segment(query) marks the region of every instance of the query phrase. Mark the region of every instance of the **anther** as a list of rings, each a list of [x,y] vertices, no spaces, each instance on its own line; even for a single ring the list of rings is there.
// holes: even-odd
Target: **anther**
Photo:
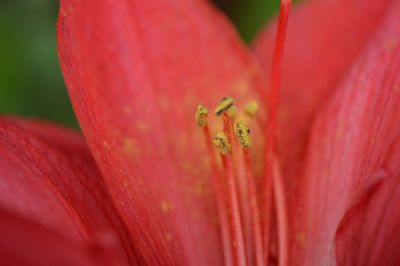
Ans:
[[[231,97],[224,97],[216,107],[214,112],[216,116],[220,116],[229,109],[234,106],[235,102],[233,98]]]
[[[231,247],[232,239],[230,230],[230,226],[229,217],[225,203],[227,197],[224,192],[221,174],[218,168],[216,156],[209,126],[207,122],[208,110],[206,106],[200,104],[197,109],[196,116],[196,121],[201,128],[203,132],[208,154],[211,165],[212,173],[212,182],[214,186],[215,193],[217,206],[218,210],[218,214],[220,225],[220,230],[222,242],[224,257],[226,265],[234,265],[233,258],[234,260],[233,251]]]
[[[204,105],[200,104],[197,109],[196,116],[195,115],[197,123],[201,128],[202,128],[206,126],[207,122],[208,112],[208,108]]]
[[[238,112],[236,106],[233,106],[226,111],[227,115],[231,118],[235,118],[236,117]]]
[[[232,149],[231,145],[227,137],[224,133],[220,132],[221,133],[217,133],[213,141],[214,145],[218,148],[219,152],[223,155],[226,155],[231,153],[231,149]]]
[[[244,149],[248,149],[251,148],[252,142],[251,143],[250,131],[249,127],[244,123],[239,121],[235,123],[234,128],[235,133]]]
[[[250,117],[254,117],[257,113],[259,109],[259,103],[256,101],[250,101],[244,108],[244,110],[243,110],[246,115]]]

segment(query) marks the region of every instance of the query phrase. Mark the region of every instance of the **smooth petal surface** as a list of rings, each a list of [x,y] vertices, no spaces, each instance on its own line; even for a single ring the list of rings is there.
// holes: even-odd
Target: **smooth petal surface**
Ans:
[[[374,186],[360,199],[346,213],[340,224],[335,237],[336,241],[337,265],[369,265],[373,266],[377,265],[394,266],[399,265],[400,261],[400,243],[399,239],[400,229],[400,208],[399,204],[400,198],[399,165],[400,165],[399,140],[390,149],[398,151],[394,154],[398,158],[393,158],[391,154],[386,158],[383,173],[393,177]]]
[[[53,265],[66,266],[77,265],[81,266],[114,265],[113,254],[114,251],[109,249],[107,243],[103,246],[99,243],[83,243],[80,241],[75,241],[67,237],[63,234],[55,232],[41,225],[36,224],[17,215],[1,210],[0,211],[0,252],[1,264],[9,266],[19,266],[23,265],[36,266],[44,266]]]
[[[114,263],[122,265],[135,262],[135,252],[128,233],[112,204],[110,198],[92,158],[82,138],[76,134],[61,128],[38,122],[6,118],[0,118],[0,204],[1,208],[8,210],[33,222],[41,225],[77,241],[92,239],[108,239],[108,245],[114,249]]]
[[[301,192],[296,205],[299,215],[292,231],[293,237],[292,257],[295,265],[337,265],[374,265],[399,264],[398,248],[396,244],[400,226],[398,201],[400,196],[399,192],[400,162],[400,38],[400,1],[395,1],[388,9],[388,13],[379,31],[353,66],[349,75],[340,86],[332,99],[319,115],[312,130],[311,139],[301,186]]]
[[[230,95],[237,98],[240,103],[253,98],[251,89],[262,86],[257,68],[235,33],[223,17],[210,7],[207,1],[165,0],[134,1],[118,0],[85,1],[63,0],[61,4],[58,26],[58,38],[59,54],[64,75],[74,107],[85,135],[118,206],[147,264],[167,265],[171,264],[192,265],[221,265],[222,251],[218,231],[218,224],[212,195],[210,191],[208,159],[205,152],[201,131],[194,122],[194,113],[199,102],[213,107],[223,96]]]
[[[326,102],[366,43],[374,32],[386,9],[391,0],[355,0],[351,1],[333,0],[311,0],[306,1],[295,8],[290,16],[282,69],[281,107],[279,113],[280,126],[279,141],[280,156],[282,163],[284,177],[290,181],[288,189],[294,188],[298,182],[299,173],[302,163],[311,125],[316,113]],[[275,40],[276,23],[272,23],[261,33],[255,43],[255,54],[262,65],[266,75],[270,77],[273,51]]]

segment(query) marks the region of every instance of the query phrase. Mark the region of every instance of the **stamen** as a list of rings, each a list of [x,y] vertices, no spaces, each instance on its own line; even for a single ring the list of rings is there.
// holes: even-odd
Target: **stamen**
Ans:
[[[214,188],[216,200],[218,211],[219,223],[223,248],[224,253],[225,265],[233,265],[232,257],[231,238],[230,234],[229,229],[228,215],[226,210],[224,200],[226,197],[222,186],[221,179],[221,175],[218,167],[216,155],[215,153],[210,130],[208,125],[205,120],[207,119],[202,115],[197,115],[200,113],[204,114],[209,112],[208,111],[207,107],[203,105],[199,105],[196,115],[196,120],[200,127],[203,123],[199,123],[198,117],[202,117],[205,119],[201,120],[204,122],[203,132],[206,144],[209,159],[211,164],[212,172],[212,181]]]
[[[266,118],[262,118],[259,114],[259,103],[256,101],[251,101],[244,107],[243,112],[245,115],[251,119],[255,119],[257,123],[260,130],[263,131],[264,129],[265,122],[264,119]]]
[[[200,104],[197,109],[196,116],[195,115],[197,123],[200,126],[198,127],[204,128],[207,124],[208,110],[208,108],[204,105]]]
[[[242,122],[238,121],[240,122],[235,123],[234,130],[243,148],[247,149],[251,148],[252,143],[251,142],[250,134],[250,130],[247,125]]]
[[[234,118],[236,117],[238,112],[237,113],[237,109],[236,106],[233,106],[226,111],[228,115],[230,118]]]
[[[218,133],[217,133],[213,140],[213,142],[214,144],[222,155],[227,155],[231,153],[232,147],[227,137],[224,132],[220,132]]]
[[[235,265],[246,266],[246,257],[242,224],[239,205],[237,187],[236,183],[234,166],[232,153],[230,151],[227,155],[222,153],[222,159],[227,181],[229,197],[229,203],[232,238],[233,251],[235,258]],[[233,138],[232,125],[231,119],[226,112],[228,109],[234,106],[234,99],[230,97],[224,97],[215,110],[215,114],[219,116],[223,114],[223,128],[224,134],[229,144],[232,143]]]
[[[278,262],[280,266],[288,266],[288,231],[286,206],[284,188],[275,151],[277,121],[276,116],[278,104],[278,96],[276,92],[279,88],[279,77],[280,71],[274,70],[279,65],[274,67],[271,85],[269,110],[271,115],[266,128],[266,145],[265,194],[267,198],[265,209],[266,220],[264,226],[264,248],[262,236],[260,212],[258,204],[256,187],[252,167],[252,162],[250,151],[252,144],[249,127],[245,123],[238,121],[233,127],[233,121],[237,114],[234,98],[230,97],[224,97],[215,109],[215,115],[223,117],[223,132],[218,132],[212,140],[207,120],[209,111],[205,105],[199,105],[196,114],[196,122],[203,130],[212,167],[215,191],[226,265],[237,265],[244,266],[248,263],[260,266],[269,265],[269,239],[271,216],[272,194],[275,198],[274,205],[276,211],[279,252]],[[256,118],[260,122],[260,118],[257,114],[259,107],[258,102],[254,101],[245,106],[244,113],[251,118]],[[217,148],[221,155],[226,183],[220,178],[221,174],[218,168],[213,146]],[[236,181],[236,175],[242,181],[241,186],[242,205],[239,205],[238,188]],[[234,131],[242,147],[243,158],[235,152],[238,148],[238,142],[233,142]],[[234,164],[244,158],[244,170],[237,173]],[[279,57],[281,46],[277,43],[274,60]],[[244,215],[246,229],[242,227],[242,215]],[[245,230],[247,238],[246,243],[244,239],[243,230]],[[251,206],[245,211],[239,207]],[[286,23],[280,17],[280,25]],[[227,210],[224,202],[228,202],[228,210]],[[288,3],[290,8],[290,1],[286,1],[281,4]],[[278,31],[278,43],[281,38]],[[246,253],[251,254],[247,259]],[[261,127],[266,123],[260,123]]]
[[[229,201],[228,200],[230,212],[229,212],[231,225],[232,241],[232,245],[235,265],[244,266],[246,265],[246,259],[244,243],[241,218],[238,199],[238,195],[236,187],[236,180],[235,180],[233,163],[232,154],[225,155],[221,154],[222,159],[226,177],[228,187]]]
[[[245,106],[243,110],[246,115],[252,118],[255,117],[259,110],[259,103],[256,101],[251,101]]]
[[[264,266],[264,258],[262,242],[262,238],[260,220],[260,214],[258,204],[255,182],[252,169],[252,165],[251,156],[249,150],[251,147],[251,143],[250,130],[247,125],[242,122],[237,122],[234,128],[237,136],[243,148],[243,153],[245,160],[246,175],[249,198],[250,198],[251,219],[252,227],[253,240],[255,265],[260,266]]]
[[[230,108],[234,106],[235,102],[233,98],[231,97],[224,97],[216,107],[214,112],[216,116],[220,116],[224,113]]]

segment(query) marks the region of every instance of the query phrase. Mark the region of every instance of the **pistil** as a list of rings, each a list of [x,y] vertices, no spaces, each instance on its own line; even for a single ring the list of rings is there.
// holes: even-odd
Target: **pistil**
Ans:
[[[267,266],[269,262],[269,253],[270,231],[271,216],[272,194],[272,186],[275,199],[275,210],[277,214],[278,240],[279,254],[278,258],[280,266],[287,266],[289,261],[288,229],[287,212],[285,200],[286,200],[284,187],[280,172],[279,165],[275,165],[276,151],[277,114],[279,106],[279,98],[281,78],[281,72],[284,46],[290,9],[291,5],[291,0],[281,0],[277,33],[276,37],[272,68],[270,89],[267,101],[268,103],[268,111],[269,117],[266,126],[266,147],[264,184],[265,208],[264,235],[264,248],[266,256],[265,260]]]

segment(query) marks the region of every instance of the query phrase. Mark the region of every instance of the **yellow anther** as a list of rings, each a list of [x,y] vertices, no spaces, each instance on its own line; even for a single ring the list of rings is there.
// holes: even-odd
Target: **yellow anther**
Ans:
[[[214,111],[216,116],[220,116],[229,109],[233,106],[234,106],[235,102],[233,98],[231,97],[224,97],[217,106]]]
[[[234,128],[235,133],[237,136],[242,146],[247,149],[251,148],[252,143],[251,140],[250,134],[250,130],[248,126],[242,122],[241,123],[240,121],[235,123]]]
[[[257,113],[259,109],[259,105],[257,101],[252,101],[248,103],[244,108],[244,113],[250,117],[254,117]]]
[[[221,154],[226,155],[230,153],[231,151],[231,145],[228,139],[224,133],[220,132],[221,133],[217,133],[213,141],[214,144],[217,148]]]
[[[200,104],[197,109],[196,116],[196,120],[200,128],[201,127],[205,127],[207,123],[208,112],[208,108],[204,105]]]
[[[237,113],[237,109],[236,106],[233,106],[226,111],[229,117],[233,118],[236,117],[238,112]]]

